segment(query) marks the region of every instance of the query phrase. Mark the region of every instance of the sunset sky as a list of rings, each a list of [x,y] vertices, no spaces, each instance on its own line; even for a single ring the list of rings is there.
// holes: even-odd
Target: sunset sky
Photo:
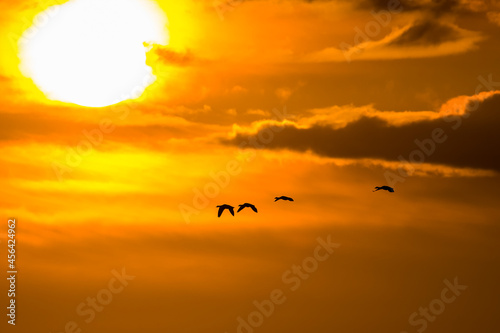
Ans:
[[[228,333],[499,332],[500,282],[500,1],[488,0],[220,0],[212,1],[190,0],[22,0],[0,2],[0,147],[1,227],[0,242],[7,254],[7,220],[15,217],[18,274],[16,326],[9,325],[4,311],[2,326],[8,332],[96,333],[119,332]],[[218,218],[216,205],[228,204],[237,207],[246,202],[256,205],[258,214],[247,208],[232,217],[227,210]],[[88,298],[102,299],[112,295],[99,310],[89,310]],[[1,285],[3,310],[8,304],[6,279]],[[396,192],[371,191],[381,185],[393,186]],[[272,304],[273,310],[266,315],[259,304]],[[273,201],[280,195],[292,196],[295,201]],[[122,273],[135,278],[117,279]]]

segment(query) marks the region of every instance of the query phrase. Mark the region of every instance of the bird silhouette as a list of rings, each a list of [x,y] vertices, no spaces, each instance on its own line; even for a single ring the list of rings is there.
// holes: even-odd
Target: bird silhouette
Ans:
[[[252,209],[253,211],[257,213],[258,212],[256,207],[252,204],[248,203],[244,203],[244,204],[239,205],[239,209],[236,211],[239,212],[245,208],[248,207]]]
[[[275,197],[275,202],[279,200],[294,201],[292,198],[285,196],[281,196],[279,197]]]
[[[218,211],[218,217],[220,217],[224,210],[227,209],[228,209],[232,216],[233,215],[234,217],[234,207],[226,204],[217,206],[215,206],[219,208]]]
[[[386,190],[390,192],[394,192],[394,189],[392,187],[386,186],[376,186],[374,191],[373,192],[380,190]]]

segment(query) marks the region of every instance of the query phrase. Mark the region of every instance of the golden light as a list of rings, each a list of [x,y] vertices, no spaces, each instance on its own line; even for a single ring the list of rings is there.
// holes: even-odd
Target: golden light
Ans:
[[[150,0],[72,0],[62,5],[50,7],[35,17],[33,26],[24,33],[19,42],[20,69],[24,75],[32,79],[41,91],[50,99],[92,107],[101,107],[139,97],[149,85],[155,81],[155,77],[152,73],[152,68],[146,65],[146,53],[151,44],[166,45],[169,40],[166,15],[156,3]]]

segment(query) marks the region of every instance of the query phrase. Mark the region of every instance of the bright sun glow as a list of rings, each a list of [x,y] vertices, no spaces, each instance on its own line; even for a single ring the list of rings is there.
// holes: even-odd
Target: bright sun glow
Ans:
[[[50,99],[92,107],[101,107],[117,103],[124,100],[139,97],[147,86],[154,82],[151,66],[146,66],[146,53],[148,49],[144,43],[166,45],[168,41],[167,20],[166,15],[156,3],[149,0],[72,0],[62,5],[50,7],[35,18],[33,26],[24,33],[19,42],[20,49],[21,69],[24,75],[31,78],[38,87]]]

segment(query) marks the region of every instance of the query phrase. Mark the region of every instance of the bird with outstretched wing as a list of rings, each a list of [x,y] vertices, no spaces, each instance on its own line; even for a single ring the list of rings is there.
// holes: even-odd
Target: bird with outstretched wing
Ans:
[[[392,193],[393,191],[394,193],[394,189],[391,187],[387,186],[383,185],[385,186],[376,186],[374,191],[373,192],[381,190],[387,190],[387,191]]]
[[[244,203],[244,204],[239,205],[239,209],[237,211],[238,213],[242,210],[247,207],[250,208],[256,213],[258,212],[256,207],[252,204],[248,203]]]
[[[225,209],[229,210],[230,214],[234,216],[234,207],[226,204],[217,206],[215,207],[219,208],[218,210],[218,217],[220,217]]]
[[[291,201],[295,201],[291,198],[286,196],[282,196],[278,197],[275,197],[275,202],[279,200]]]

